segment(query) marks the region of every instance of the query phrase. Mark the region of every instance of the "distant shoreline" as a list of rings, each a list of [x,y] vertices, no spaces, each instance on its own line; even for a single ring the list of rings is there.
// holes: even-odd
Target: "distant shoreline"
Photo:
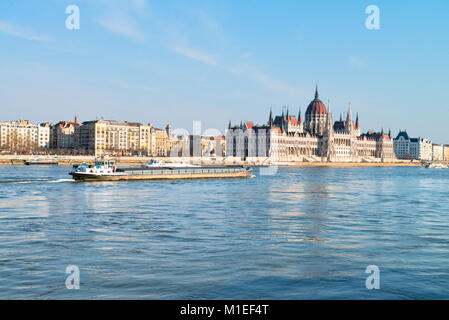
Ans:
[[[309,163],[305,162],[300,162],[296,163],[292,163],[291,167],[421,167],[425,164],[418,162],[392,162],[378,163],[356,162],[313,162]]]
[[[425,166],[422,162],[414,160],[416,161],[378,162],[317,162],[288,162],[272,164],[273,166],[286,167],[416,167]],[[94,164],[95,156],[59,156],[48,156],[48,157],[57,161],[59,165],[70,165],[84,163]],[[169,158],[161,157],[117,157],[117,165],[140,165],[148,163],[152,159],[159,159],[168,163],[171,162]],[[26,160],[30,160],[38,156],[24,155],[19,156],[5,155],[0,155],[0,165],[24,165]],[[210,164],[220,164],[223,162],[207,161],[202,161],[198,158],[193,158],[189,159],[189,163]],[[245,163],[235,163],[238,164],[256,167],[263,165],[243,162]]]

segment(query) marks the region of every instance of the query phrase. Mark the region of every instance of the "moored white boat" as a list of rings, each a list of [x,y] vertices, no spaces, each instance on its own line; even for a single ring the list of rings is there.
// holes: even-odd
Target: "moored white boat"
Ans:
[[[25,165],[58,165],[58,161],[56,159],[48,157],[40,156],[27,160],[23,160]]]
[[[191,164],[175,163],[165,163],[162,161],[155,159],[153,159],[147,164],[142,165],[142,167],[184,167],[201,167],[198,165]]]
[[[440,163],[430,163],[425,166],[425,167],[431,169],[446,169],[449,167],[445,165]]]

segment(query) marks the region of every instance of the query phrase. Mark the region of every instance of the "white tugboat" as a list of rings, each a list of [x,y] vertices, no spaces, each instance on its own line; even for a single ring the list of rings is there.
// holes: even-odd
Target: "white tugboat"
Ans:
[[[151,161],[150,164],[139,167],[117,167],[114,160],[95,159],[95,165],[80,164],[74,166],[74,170],[69,173],[76,181],[108,181],[131,180],[155,180],[178,179],[215,178],[247,178],[252,177],[252,169],[248,167],[238,166],[229,166],[225,165],[219,166],[209,166],[187,165],[178,164],[174,165]]]

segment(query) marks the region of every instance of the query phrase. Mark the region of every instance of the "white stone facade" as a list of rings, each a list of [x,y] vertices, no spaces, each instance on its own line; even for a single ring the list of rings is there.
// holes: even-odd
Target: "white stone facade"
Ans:
[[[156,139],[155,128],[150,125],[143,125],[139,123],[112,121],[113,120],[98,120],[83,122],[81,126],[75,128],[75,134],[76,148],[81,150],[85,153],[89,154],[93,154],[97,156],[106,155],[115,155],[119,154],[128,155],[154,155],[156,147]]]
[[[443,155],[444,161],[449,161],[449,145],[444,145],[443,150]]]
[[[398,159],[418,160],[429,161],[433,159],[433,145],[431,141],[427,139],[421,138],[410,138],[406,131],[400,131],[398,135],[394,140],[394,150],[395,154]],[[443,151],[440,152],[443,153]]]
[[[432,160],[437,161],[443,161],[444,159],[444,146],[439,144],[433,144],[432,147]]]
[[[351,162],[392,161],[396,159],[393,148],[393,141],[390,134],[369,132],[361,136],[358,116],[356,122],[353,121],[350,105],[345,122],[341,120],[334,123],[332,119],[332,114],[329,107],[327,111],[323,110],[324,106],[318,98],[318,92],[316,91],[314,100],[309,106],[305,123],[302,123],[301,113],[297,118],[284,113],[273,120],[271,111],[267,125],[256,126],[249,121],[233,127],[229,125],[226,135],[226,157],[237,157],[242,160],[250,158],[267,158],[274,162],[295,161],[318,161]],[[295,131],[289,131],[291,127]]]
[[[0,148],[3,152],[24,153],[31,153],[40,151],[49,147],[50,135],[50,129],[48,124],[41,124],[43,125],[33,124],[27,120],[20,120],[16,121],[7,121],[0,124]]]

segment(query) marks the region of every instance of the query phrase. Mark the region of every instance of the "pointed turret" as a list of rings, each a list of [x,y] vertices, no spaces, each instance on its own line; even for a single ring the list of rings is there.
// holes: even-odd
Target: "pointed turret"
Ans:
[[[268,123],[270,125],[274,124],[273,123],[273,118],[272,111],[272,107],[270,107],[270,111]]]
[[[230,120],[228,125],[228,129],[231,129],[232,125],[231,124],[231,120]]]
[[[351,102],[349,102],[349,105],[347,117],[347,122],[349,125],[352,121],[352,113],[351,106]]]
[[[333,124],[332,115],[330,108],[330,100],[328,100],[327,118],[327,125],[329,129],[332,128]]]
[[[355,125],[358,130],[359,127],[359,117],[357,112],[356,120],[356,124]]]
[[[302,122],[301,109],[299,106],[298,119],[298,123],[301,123]]]
[[[328,100],[328,106],[326,116],[326,126],[324,132],[324,146],[323,153],[322,155],[327,157],[327,161],[331,161],[332,156],[334,152],[333,151],[333,124],[332,115],[330,107],[330,100]]]

